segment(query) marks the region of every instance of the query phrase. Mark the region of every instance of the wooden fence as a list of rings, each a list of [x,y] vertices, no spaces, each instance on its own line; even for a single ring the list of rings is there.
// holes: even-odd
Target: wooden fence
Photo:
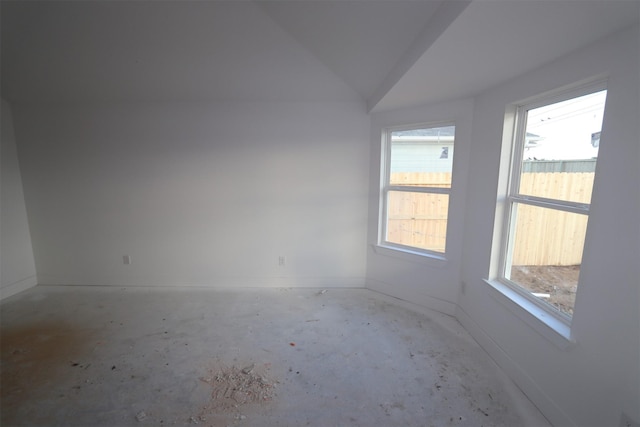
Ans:
[[[516,245],[513,252],[513,265],[579,265],[581,261],[588,216],[524,205],[520,205],[516,227]],[[387,238],[391,242],[443,252],[445,248],[445,242],[447,223],[448,195],[399,192],[389,192]],[[521,193],[586,203],[590,202],[594,173],[576,173],[523,173],[521,181]],[[436,187],[446,187],[450,185],[451,173],[393,173],[391,179],[393,185],[426,185]]]
[[[448,194],[433,194],[398,192],[390,192],[388,200],[388,214],[387,239],[391,242],[440,252],[444,252],[445,248],[448,210]],[[391,174],[391,185],[450,187],[451,183],[451,172],[402,172]]]

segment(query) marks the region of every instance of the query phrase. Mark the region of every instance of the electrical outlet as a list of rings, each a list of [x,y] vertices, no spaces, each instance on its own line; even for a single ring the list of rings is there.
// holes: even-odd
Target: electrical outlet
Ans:
[[[282,255],[281,254],[278,258],[278,264],[280,267],[284,267],[286,264],[286,256]]]
[[[131,257],[128,255],[124,255],[123,258],[123,263],[126,265],[130,265],[131,263]]]

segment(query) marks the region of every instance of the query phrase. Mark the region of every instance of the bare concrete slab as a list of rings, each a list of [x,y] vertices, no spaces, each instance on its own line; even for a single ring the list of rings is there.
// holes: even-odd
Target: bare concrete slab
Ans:
[[[239,289],[62,287],[40,286],[1,302],[1,425],[144,426],[195,425],[214,426],[548,426],[548,422],[453,318],[434,312],[417,312],[388,297],[363,289]]]

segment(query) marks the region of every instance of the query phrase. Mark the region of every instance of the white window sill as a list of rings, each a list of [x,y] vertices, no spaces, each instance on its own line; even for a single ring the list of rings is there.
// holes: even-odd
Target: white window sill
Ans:
[[[436,254],[426,253],[406,248],[380,244],[371,244],[370,246],[376,254],[382,255],[403,260],[404,261],[419,263],[419,264],[442,268],[442,267],[446,266],[447,260],[444,254],[440,255]]]
[[[501,304],[561,350],[565,350],[573,347],[576,343],[571,337],[570,325],[536,304],[524,296],[502,283],[495,280],[484,280],[493,292],[491,292],[492,297]]]

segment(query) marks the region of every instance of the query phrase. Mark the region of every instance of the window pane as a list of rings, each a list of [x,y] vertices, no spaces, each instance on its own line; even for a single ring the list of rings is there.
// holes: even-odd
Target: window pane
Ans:
[[[451,187],[451,179],[455,130],[454,126],[439,127],[397,131],[391,133],[390,185],[430,187]]]
[[[519,194],[590,204],[591,194],[600,139],[600,135],[606,96],[606,90],[529,110],[527,114],[521,179]]]
[[[445,194],[435,194],[398,191],[390,191],[388,195],[387,218],[387,241],[393,243],[444,253],[445,249],[449,195]]]
[[[584,243],[588,217],[584,215],[515,203],[515,233],[510,250],[512,255],[511,264],[507,268],[504,276],[562,311],[571,315],[573,312]]]

